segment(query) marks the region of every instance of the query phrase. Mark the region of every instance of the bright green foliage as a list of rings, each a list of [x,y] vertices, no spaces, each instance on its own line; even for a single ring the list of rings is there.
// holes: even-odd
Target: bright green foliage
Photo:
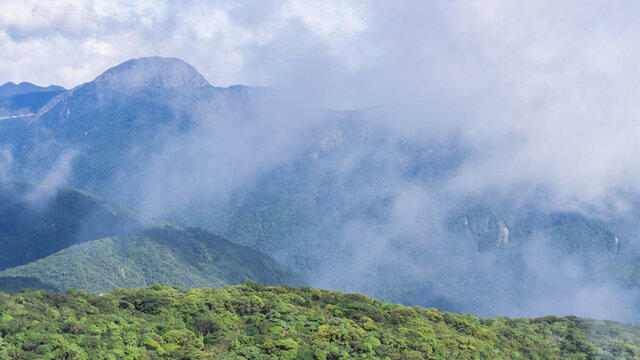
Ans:
[[[415,359],[632,359],[640,357],[640,328],[622,323],[588,320],[571,317],[559,318],[551,316],[535,319],[480,319],[470,315],[448,313],[437,310],[389,304],[358,294],[348,294],[308,288],[266,287],[254,282],[248,282],[243,285],[218,289],[205,288],[185,290],[164,286],[136,289],[120,289],[103,296],[97,296],[81,291],[69,291],[65,294],[40,291],[25,291],[12,295],[0,294],[0,358],[27,359],[202,359]]]

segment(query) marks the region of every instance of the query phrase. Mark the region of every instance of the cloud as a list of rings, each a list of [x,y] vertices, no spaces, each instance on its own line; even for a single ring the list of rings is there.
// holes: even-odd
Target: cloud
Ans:
[[[8,175],[10,171],[14,161],[11,149],[9,148],[0,146],[0,182],[4,182],[8,179]]]
[[[526,279],[528,296],[522,303],[520,307],[509,309],[513,316],[541,316],[552,314],[560,316],[573,315],[601,319],[613,319],[621,321],[637,321],[638,313],[637,308],[633,305],[638,295],[637,289],[631,289],[620,284],[607,277],[607,270],[599,269],[596,265],[586,266],[578,258],[563,256],[553,249],[549,239],[536,234],[523,251],[526,270]]]
[[[91,11],[89,1],[79,0],[70,0],[41,2],[35,1],[20,1],[8,0],[0,3],[0,25],[11,38],[17,41],[21,41],[37,37],[47,38],[57,35],[72,39],[88,36],[91,32],[91,23],[86,21]]]
[[[30,191],[24,194],[23,200],[32,208],[37,209],[46,209],[49,203],[57,194],[59,189],[65,185],[72,174],[73,165],[73,161],[79,153],[77,150],[67,150],[58,156],[51,168],[44,175],[41,182]]]
[[[228,194],[238,182],[254,178],[291,158],[320,121],[320,108],[365,109],[369,123],[391,129],[392,136],[424,145],[439,141],[456,143],[466,155],[460,167],[437,184],[406,181],[403,176],[409,156],[390,145],[374,150],[362,145],[351,158],[326,162],[323,175],[352,180],[352,184],[337,182],[345,203],[361,205],[371,198],[388,200],[391,205],[386,224],[359,218],[336,229],[340,242],[317,283],[349,288],[390,257],[408,279],[444,279],[430,284],[431,289],[453,299],[466,286],[473,287],[486,309],[494,302],[517,314],[576,311],[594,316],[624,318],[624,313],[603,311],[612,304],[622,309],[631,295],[605,279],[591,285],[576,262],[547,263],[544,258],[525,257],[531,287],[543,293],[532,303],[509,296],[520,279],[502,271],[500,257],[477,255],[448,238],[436,222],[464,195],[490,194],[495,202],[513,197],[544,198],[551,209],[566,210],[606,207],[623,191],[640,190],[637,83],[640,78],[637,16],[640,5],[629,1],[613,1],[604,5],[594,1],[479,2],[369,1],[185,1],[113,1],[40,3],[7,0],[0,3],[0,79],[72,86],[94,78],[105,69],[130,58],[152,55],[181,57],[194,66],[214,85],[224,86],[239,83],[272,86],[271,108],[261,103],[263,111],[250,122],[241,122],[231,110],[214,113],[205,107],[196,111],[199,122],[191,132],[159,139],[166,145],[146,165],[133,192],[141,194],[141,208],[153,215],[189,205],[201,197]],[[377,160],[376,178],[355,175],[362,160]],[[404,241],[415,246],[414,259],[396,250]],[[67,165],[52,174],[52,183],[64,183]],[[346,284],[339,275],[347,273],[354,278]],[[539,253],[554,255],[540,244]],[[440,260],[430,271],[425,263]],[[572,284],[565,288],[557,278]],[[544,293],[547,283],[555,287]]]
[[[365,23],[360,18],[362,5],[338,2],[256,1],[239,2],[231,1],[212,2],[200,1],[175,2],[169,1],[81,1],[41,2],[7,0],[0,4],[0,49],[6,56],[0,63],[0,77],[10,80],[30,81],[40,84],[53,83],[69,87],[91,80],[106,68],[127,59],[153,55],[183,58],[200,70],[214,84],[223,86],[237,84],[264,84],[274,78],[261,67],[257,67],[261,47],[289,38],[292,30],[299,26],[324,43],[331,44],[334,54],[342,56],[354,35],[364,30]],[[38,59],[51,59],[45,63]]]

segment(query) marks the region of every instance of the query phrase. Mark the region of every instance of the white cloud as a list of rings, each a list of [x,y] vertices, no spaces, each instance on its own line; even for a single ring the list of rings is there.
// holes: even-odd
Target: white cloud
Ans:
[[[290,31],[301,22],[311,35],[332,46],[335,55],[347,50],[346,44],[367,25],[360,16],[365,7],[339,2],[322,3],[290,2],[249,2],[240,3],[229,1],[212,2],[202,1],[175,2],[169,1],[54,1],[48,2],[5,0],[0,3],[0,51],[9,56],[0,62],[0,78],[16,81],[30,81],[42,84],[54,83],[69,87],[91,80],[107,68],[130,58],[154,55],[180,57],[194,65],[213,83],[224,86],[238,83],[261,84],[269,80],[270,76],[256,69],[256,62],[249,61],[263,46],[290,37]]]
[[[90,36],[92,23],[86,21],[91,15],[90,1],[80,0],[40,1],[26,1],[6,0],[0,3],[0,25],[10,36],[18,41],[35,37],[49,37],[54,34],[59,34],[71,38]]]
[[[599,200],[613,187],[640,186],[635,165],[639,160],[635,136],[640,130],[637,113],[637,83],[640,78],[636,15],[640,6],[631,1],[614,1],[605,6],[592,1],[514,3],[506,1],[440,3],[368,1],[183,1],[54,1],[46,2],[6,0],[0,2],[0,79],[72,86],[91,80],[109,67],[131,58],[152,55],[181,57],[196,67],[213,85],[268,84],[281,88],[302,103],[311,99],[327,106],[354,108],[388,106],[389,112],[379,111],[381,118],[411,136],[458,134],[476,152],[478,160],[466,166],[454,186],[471,191],[494,186],[502,187],[529,180],[557,187],[565,196]]]

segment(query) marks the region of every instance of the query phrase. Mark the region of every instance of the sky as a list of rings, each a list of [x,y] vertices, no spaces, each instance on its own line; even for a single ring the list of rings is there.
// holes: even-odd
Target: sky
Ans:
[[[15,81],[29,80],[38,84],[55,84],[71,87],[93,79],[107,68],[131,58],[153,55],[182,58],[196,67],[215,85],[226,86],[240,83],[255,85],[271,81],[267,66],[277,67],[279,62],[286,62],[281,51],[283,47],[291,47],[296,38],[304,37],[308,45],[325,47],[332,56],[341,57],[346,54],[354,56],[352,46],[356,37],[367,29],[367,3],[331,1],[169,1],[86,1],[82,0],[34,1],[1,0],[0,5],[0,49],[5,56],[0,64],[0,78]],[[269,53],[270,65],[260,65],[264,53]]]

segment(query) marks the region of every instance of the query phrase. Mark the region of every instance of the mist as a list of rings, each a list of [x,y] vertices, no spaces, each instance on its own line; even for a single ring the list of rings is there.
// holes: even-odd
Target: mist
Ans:
[[[470,312],[482,316],[511,316],[574,315],[639,322],[638,289],[624,282],[598,255],[563,249],[552,226],[536,228],[530,218],[579,213],[591,227],[608,226],[607,239],[616,239],[614,256],[632,256],[639,246],[636,196],[640,185],[636,86],[639,82],[637,4],[625,0],[607,3],[569,1],[514,4],[506,1],[441,3],[372,1],[361,3],[289,1],[220,6],[213,11],[208,4],[194,2],[212,14],[213,37],[176,26],[191,12],[158,7],[163,16],[150,14],[152,26],[137,29],[131,45],[114,54],[113,45],[128,33],[119,28],[104,45],[107,56],[85,55],[96,66],[123,58],[154,54],[181,57],[193,64],[214,85],[267,85],[263,87],[219,87],[215,96],[204,100],[172,99],[170,106],[178,120],[163,125],[153,139],[153,152],[134,147],[125,155],[132,166],[118,172],[108,196],[129,205],[149,219],[174,221],[185,226],[203,226],[232,240],[263,250],[292,270],[303,273],[311,286],[361,292],[390,301]],[[8,35],[21,44],[39,39],[40,28],[12,23]],[[68,178],[73,156],[63,156],[48,182],[61,185]],[[65,72],[64,81],[89,81],[97,70],[79,66]],[[59,31],[66,40],[82,36],[73,22]],[[158,46],[133,46],[152,29]],[[11,153],[0,152],[0,179],[11,160]],[[488,248],[485,243],[498,241],[504,225],[510,242]],[[197,34],[193,45],[176,45],[185,33]],[[98,28],[110,18],[99,17]],[[184,114],[190,120],[187,127],[181,121]]]
[[[178,137],[159,140],[165,144],[140,173],[140,187],[136,189],[143,212],[161,217],[209,198],[217,200],[210,227],[232,238],[234,230],[225,230],[225,201],[246,202],[252,188],[271,172],[305,160],[318,165],[315,173],[301,182],[308,193],[319,195],[331,183],[332,196],[340,205],[314,217],[304,228],[281,234],[282,244],[261,246],[277,259],[288,264],[301,257],[311,262],[309,285],[367,293],[389,300],[437,306],[484,315],[534,316],[546,314],[577,315],[623,320],[638,314],[631,304],[637,294],[603,271],[594,279],[592,266],[540,244],[551,241],[546,234],[524,236],[519,247],[502,253],[480,251],[445,225],[452,212],[476,197],[490,206],[536,207],[549,212],[575,211],[593,219],[624,215],[629,207],[627,194],[637,189],[637,124],[633,115],[636,51],[624,41],[634,33],[625,6],[597,9],[574,4],[550,7],[551,3],[515,7],[498,1],[479,9],[472,4],[438,5],[414,2],[391,6],[383,2],[371,2],[363,13],[362,26],[336,44],[325,42],[315,29],[294,22],[295,34],[255,48],[254,66],[268,74],[271,86],[267,96],[249,101],[251,113],[240,118],[232,105],[195,109],[196,127]],[[413,154],[402,149],[405,143],[421,149],[425,159],[450,149],[458,155],[439,176],[407,177],[416,161]],[[328,109],[359,109],[354,128],[345,129],[345,120],[327,115]],[[410,295],[390,294],[384,290],[402,283]],[[637,238],[623,238],[629,249],[637,244]],[[517,259],[516,273],[508,259]]]
[[[57,195],[59,190],[66,185],[72,174],[73,168],[73,160],[78,154],[78,150],[68,150],[59,155],[51,167],[44,175],[41,181],[32,190],[25,193],[22,200],[27,204],[29,208],[42,211],[47,208],[50,201]]]

